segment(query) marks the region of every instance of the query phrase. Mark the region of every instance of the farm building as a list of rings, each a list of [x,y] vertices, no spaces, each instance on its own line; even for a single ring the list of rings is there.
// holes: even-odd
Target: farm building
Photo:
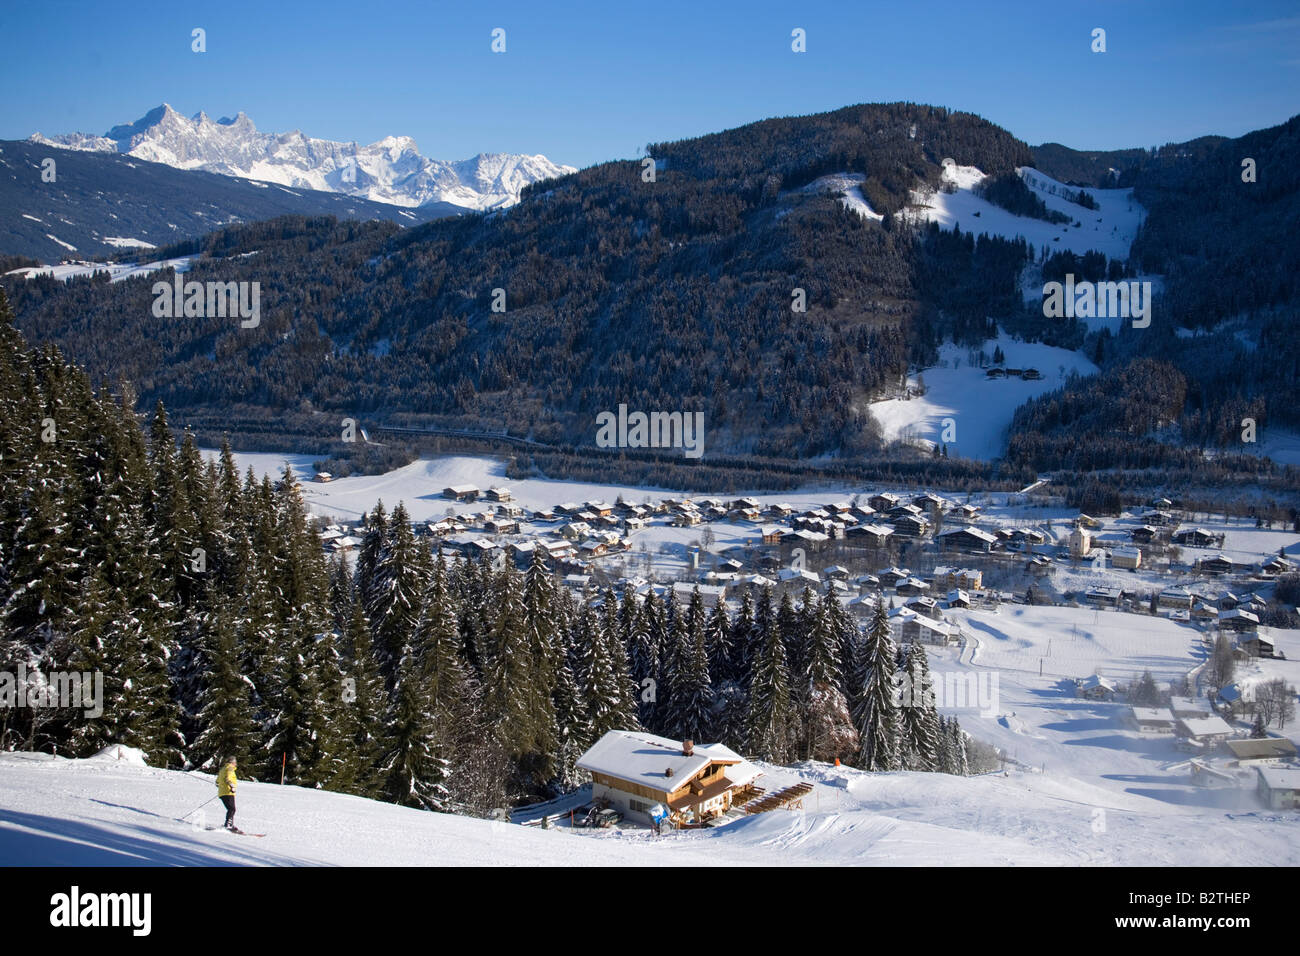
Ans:
[[[1225,745],[1240,766],[1264,766],[1275,765],[1294,760],[1297,754],[1296,746],[1287,738],[1275,737],[1226,740]]]
[[[1226,741],[1233,731],[1230,725],[1216,714],[1211,716],[1178,718],[1175,731],[1178,736],[1201,747],[1213,746]]]
[[[616,730],[608,732],[578,759],[577,767],[592,774],[592,800],[607,802],[633,820],[650,823],[650,808],[659,803],[668,810],[670,820],[677,825],[699,823],[720,816],[755,792],[752,786],[762,771],[722,744],[695,746],[691,740],[680,742],[642,732]]]

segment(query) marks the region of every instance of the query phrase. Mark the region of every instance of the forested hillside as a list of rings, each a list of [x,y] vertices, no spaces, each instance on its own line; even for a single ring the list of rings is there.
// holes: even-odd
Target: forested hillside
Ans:
[[[574,761],[608,730],[643,727],[679,738],[724,741],[760,759],[839,759],[862,767],[967,773],[966,738],[954,720],[941,719],[932,701],[905,707],[892,694],[895,668],[907,667],[918,688],[928,684],[924,646],[895,647],[882,600],[865,634],[832,594],[774,601],[769,588],[745,598],[738,611],[706,611],[697,588],[689,602],[570,591],[537,558],[523,574],[511,564],[449,562],[416,535],[403,504],[370,511],[355,565],[328,561],[290,471],[277,483],[238,473],[228,447],[207,462],[187,432],[178,447],[159,404],[146,437],[133,415],[132,395],[98,391],[52,347],[28,351],[0,294],[0,667],[23,682],[30,701],[54,670],[103,673],[102,713],[34,705],[0,710],[0,749],[33,749],[87,757],[111,742],[141,748],[153,766],[204,767],[234,755],[253,776],[357,793],[428,809],[476,812],[564,790],[576,782]]]

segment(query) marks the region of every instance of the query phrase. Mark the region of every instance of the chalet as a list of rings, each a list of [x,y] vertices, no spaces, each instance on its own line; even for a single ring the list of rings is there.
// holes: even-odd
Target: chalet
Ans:
[[[1042,375],[1036,368],[1030,367],[1024,370],[1022,376],[1024,380],[1042,380]]]
[[[1272,641],[1255,632],[1236,634],[1234,650],[1237,656],[1242,659],[1259,658],[1274,658],[1274,645]]]
[[[1102,527],[1102,522],[1097,519],[1080,512],[1080,515],[1074,519],[1075,525],[1099,531]]]
[[[946,549],[957,549],[984,552],[991,552],[997,540],[996,536],[972,526],[968,526],[943,532],[938,536],[941,546]]]
[[[673,824],[697,824],[720,816],[758,794],[752,784],[762,773],[757,767],[723,745],[696,746],[689,740],[680,742],[642,732],[616,730],[608,732],[578,759],[576,766],[592,775],[592,799],[614,807],[630,820],[652,823],[652,810],[659,806]]]
[[[499,534],[518,534],[520,530],[520,523],[512,518],[501,516],[494,516],[484,521],[484,529],[489,532]]]
[[[1165,510],[1172,508],[1173,503],[1170,499],[1163,497],[1157,497],[1149,502],[1149,507],[1154,509]]]
[[[506,488],[502,487],[488,488],[484,496],[489,500],[502,503],[513,501],[512,493]]]
[[[841,515],[850,513],[853,507],[850,502],[845,501],[826,504],[825,509],[833,515]]]
[[[909,577],[895,584],[896,593],[900,596],[912,596],[921,594],[929,589],[929,585],[925,582],[915,577]]]
[[[744,567],[743,563],[734,559],[727,559],[718,564],[719,571],[735,573],[742,571]]]
[[[757,523],[762,520],[762,513],[760,509],[756,507],[743,507],[745,508],[735,509],[732,513],[742,520]]]
[[[926,510],[941,509],[946,509],[949,503],[944,497],[928,492],[913,498],[912,504]]]
[[[743,497],[731,501],[731,508],[736,511],[756,509],[761,509],[761,503],[756,498],[750,497]]]
[[[690,527],[701,523],[704,519],[700,512],[692,510],[682,510],[675,514],[671,520],[671,525],[675,527]]]
[[[773,525],[762,526],[760,530],[761,539],[763,544],[776,544],[780,543],[784,529],[779,526]]]
[[[843,566],[837,565],[833,565],[824,569],[823,574],[828,578],[847,581],[849,574],[849,570]]]
[[[346,553],[351,551],[360,546],[361,540],[352,536],[343,536],[333,540],[329,546],[332,551],[336,553]]]
[[[331,473],[324,471],[316,473],[313,478],[313,481],[319,483],[328,483],[332,481],[333,477]]]
[[[777,578],[780,583],[788,583],[816,585],[821,583],[819,575],[806,569],[784,568],[778,572]]]
[[[1217,621],[1219,610],[1215,607],[1197,599],[1190,610],[1189,616],[1192,621],[1204,624],[1213,621]]]
[[[1199,547],[1209,547],[1217,541],[1217,536],[1202,528],[1192,528],[1177,531],[1172,537],[1174,542],[1181,545]]]
[[[613,511],[613,506],[606,502],[602,501],[590,501],[585,504],[585,510],[592,512],[598,516],[602,516],[611,515]]]
[[[948,608],[970,608],[971,602],[968,592],[962,589],[954,589],[948,592],[946,600]]]
[[[1143,525],[1130,530],[1130,537],[1133,542],[1139,544],[1149,544],[1155,539],[1159,532],[1157,528],[1149,525]]]
[[[966,504],[956,505],[952,510],[953,515],[958,518],[967,521],[975,520],[979,516],[981,509],[977,506]]]
[[[603,556],[608,553],[609,547],[605,542],[597,540],[588,540],[583,542],[579,547],[579,556],[585,559]]]
[[[543,541],[539,544],[544,550],[547,557],[556,560],[560,560],[576,556],[576,550],[571,542],[567,540],[560,540],[558,541]]]
[[[557,506],[554,510],[556,514],[566,516],[575,516],[585,509],[576,503],[569,502]]]
[[[1154,510],[1146,513],[1141,516],[1143,523],[1149,525],[1159,527],[1167,527],[1176,524],[1177,520],[1173,515],[1168,512],[1159,510]]]
[[[986,378],[994,380],[1004,379],[1006,377],[1006,373],[1003,369],[996,367],[992,367],[986,373]]]
[[[623,520],[623,525],[628,532],[641,531],[646,527],[646,519],[634,515],[630,515]]]
[[[887,588],[894,588],[901,582],[906,580],[912,576],[909,570],[892,566],[879,573],[878,577],[881,585]]]
[[[1193,605],[1194,600],[1191,592],[1185,588],[1174,586],[1160,592],[1157,599],[1157,607],[1181,608],[1190,609]]]
[[[592,529],[590,525],[584,521],[571,522],[561,527],[559,533],[565,538],[574,542],[582,540]]]
[[[1230,559],[1220,553],[1207,558],[1201,559],[1197,564],[1197,568],[1204,573],[1213,574],[1224,574],[1233,572],[1234,566]]]
[[[1195,785],[1208,788],[1237,788],[1241,786],[1241,782],[1235,774],[1228,769],[1201,759],[1193,759],[1188,762],[1191,781]]]
[[[1273,766],[1296,760],[1297,752],[1295,745],[1288,738],[1278,737],[1231,739],[1224,742],[1224,746],[1229,750],[1239,766]]]
[[[881,548],[887,545],[889,537],[894,534],[894,529],[882,524],[869,523],[853,525],[846,529],[845,534],[846,539],[851,539],[875,548]]]
[[[1050,573],[1052,564],[1052,560],[1049,556],[1042,554],[1035,554],[1030,559],[1027,566],[1028,570],[1032,573],[1040,575]]]
[[[544,523],[554,523],[562,518],[556,511],[549,509],[543,509],[533,513],[532,520]]]
[[[562,582],[565,586],[578,591],[584,591],[590,586],[591,580],[590,575],[571,573],[563,577]]]
[[[930,618],[936,620],[941,618],[940,609],[937,601],[929,596],[917,595],[906,601],[904,606]]]
[[[783,503],[776,503],[769,506],[768,513],[777,517],[786,517],[792,514],[794,510],[790,505]]]
[[[877,511],[888,511],[898,506],[901,500],[899,496],[889,492],[872,495],[868,500],[868,504]]]
[[[1076,681],[1076,693],[1080,698],[1096,700],[1112,700],[1116,692],[1116,687],[1113,682],[1102,676],[1095,674]]]
[[[1008,377],[1022,378],[1024,370],[1020,368],[1014,368],[1009,367],[1004,370]]]
[[[1046,535],[1042,532],[1032,528],[1021,528],[1012,531],[1012,540],[1033,545],[1040,545],[1046,542]]]
[[[458,501],[471,502],[476,500],[479,494],[479,490],[474,485],[458,485],[444,488],[442,495],[445,498]]]
[[[1240,632],[1254,632],[1259,625],[1259,618],[1254,614],[1238,607],[1232,610],[1220,612],[1218,619],[1218,625],[1221,630]]]
[[[892,519],[891,524],[896,534],[909,537],[921,537],[928,533],[930,526],[929,521],[922,517],[911,514],[902,514]]]
[[[1300,808],[1300,768],[1258,767],[1256,771],[1258,776],[1257,792],[1268,807],[1276,810]]]
[[[902,503],[888,510],[887,514],[891,519],[906,516],[924,518],[926,514],[924,510],[916,505],[909,503]]]
[[[1266,575],[1276,575],[1290,572],[1295,570],[1296,565],[1292,562],[1281,556],[1273,556],[1272,558],[1261,564],[1260,571]]]
[[[1140,733],[1161,734],[1174,734],[1176,726],[1176,721],[1171,711],[1167,708],[1137,707],[1130,707],[1129,721]]]

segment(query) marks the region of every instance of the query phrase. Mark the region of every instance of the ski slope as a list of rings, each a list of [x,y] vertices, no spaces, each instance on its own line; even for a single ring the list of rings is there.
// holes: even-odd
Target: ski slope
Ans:
[[[969,349],[948,343],[940,348],[940,365],[922,370],[926,394],[909,399],[895,398],[870,403],[870,413],[881,426],[885,441],[914,440],[944,444],[945,419],[952,419],[956,440],[947,442],[950,455],[982,460],[999,458],[1005,450],[1008,430],[1017,408],[1029,400],[1061,386],[1072,371],[1084,376],[1096,373],[1098,368],[1080,353],[1038,343],[1018,342],[1004,335],[984,343],[983,350],[990,356],[998,345],[1005,354],[1008,368],[1037,368],[1044,378],[1031,382],[1016,378],[988,380],[987,370],[968,364]],[[917,386],[917,375],[909,379],[909,386]]]
[[[913,205],[905,212],[909,219],[937,223],[944,229],[959,227],[963,232],[1026,239],[1035,251],[1044,247],[1053,252],[1067,250],[1080,254],[1094,249],[1113,259],[1127,260],[1131,245],[1147,212],[1133,197],[1133,189],[1086,189],[1098,203],[1098,210],[1089,210],[1062,197],[1067,191],[1077,193],[1078,187],[1070,187],[1031,167],[1021,167],[1016,170],[1027,186],[1050,209],[1071,216],[1070,223],[1056,224],[1040,219],[1016,215],[979,197],[974,190],[987,176],[973,166],[946,165],[941,174],[942,181],[955,191],[917,191],[912,194]]]

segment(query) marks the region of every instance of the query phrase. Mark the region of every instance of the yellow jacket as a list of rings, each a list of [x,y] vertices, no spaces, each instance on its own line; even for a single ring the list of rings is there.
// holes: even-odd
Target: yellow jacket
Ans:
[[[237,780],[235,770],[233,765],[228,763],[221,768],[218,774],[217,778],[218,796],[233,796],[235,792]]]

